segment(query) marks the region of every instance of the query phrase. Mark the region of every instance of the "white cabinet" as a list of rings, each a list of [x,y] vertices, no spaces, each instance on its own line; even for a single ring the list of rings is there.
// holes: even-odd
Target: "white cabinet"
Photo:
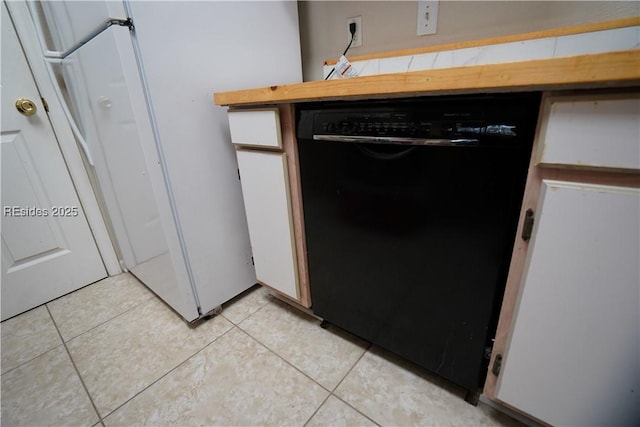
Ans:
[[[273,288],[294,299],[298,300],[298,285],[296,259],[291,212],[286,157],[286,153],[238,150],[237,155],[250,238],[257,278],[260,282]]]
[[[549,424],[563,426],[637,425],[640,415],[640,189],[544,180],[542,184],[536,217],[536,224],[528,251],[519,304],[516,310],[510,339],[498,381],[496,398]]]
[[[305,239],[295,133],[295,118],[293,105],[282,105],[278,107],[235,109],[228,112],[232,143],[235,144],[250,240],[257,280],[307,308],[311,305],[307,271]]]
[[[593,91],[548,93],[544,95],[540,121],[525,190],[518,235],[525,234],[527,211],[532,212],[535,223],[529,240],[518,238],[514,248],[485,388],[485,394],[545,423],[561,426],[639,425],[640,419],[640,173],[640,96],[637,89],[613,92]]]

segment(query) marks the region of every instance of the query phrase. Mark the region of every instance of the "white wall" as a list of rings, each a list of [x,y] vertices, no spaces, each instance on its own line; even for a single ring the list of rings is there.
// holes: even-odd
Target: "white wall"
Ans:
[[[522,33],[640,15],[640,1],[449,1],[441,0],[439,5],[438,34],[423,36],[416,36],[417,1],[298,1],[304,81],[323,79],[322,66],[325,60],[338,57],[347,45],[346,18],[363,15],[363,46],[351,49],[349,56],[353,56],[456,42]]]

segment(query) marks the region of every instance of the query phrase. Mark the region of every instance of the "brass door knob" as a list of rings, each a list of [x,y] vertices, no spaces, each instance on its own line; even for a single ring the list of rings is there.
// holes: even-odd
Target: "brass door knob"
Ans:
[[[15,103],[16,109],[22,114],[26,116],[30,116],[36,114],[37,108],[34,102],[28,99],[24,98],[18,98]]]

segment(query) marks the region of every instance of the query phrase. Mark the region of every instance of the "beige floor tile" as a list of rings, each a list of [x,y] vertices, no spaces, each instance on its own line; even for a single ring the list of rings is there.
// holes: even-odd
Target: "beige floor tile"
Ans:
[[[336,328],[326,330],[321,328],[318,320],[297,310],[278,300],[274,300],[238,325],[242,329],[325,387],[332,391],[364,352],[368,344],[361,340]]]
[[[43,305],[0,323],[1,337],[1,371],[4,373],[48,351],[63,343],[47,310]]]
[[[235,324],[237,324],[261,308],[271,300],[268,289],[262,286],[257,285],[239,297],[223,305],[223,310],[222,315]]]
[[[516,421],[481,404],[475,407],[465,402],[463,390],[397,357],[375,348],[366,353],[336,390],[336,395],[381,425],[424,426],[512,426],[519,425]]]
[[[232,324],[222,317],[218,316],[201,323],[196,327],[190,327],[181,318],[158,299],[154,298],[106,323],[105,323],[70,341],[68,347],[72,357],[101,415],[106,415],[231,328]]]
[[[106,426],[141,425],[215,425],[232,426],[303,425],[327,396],[328,392],[287,364],[243,332],[236,328],[225,335],[116,411],[105,420]]]
[[[54,425],[91,426],[99,420],[83,387],[63,346],[60,346],[1,376],[2,409],[1,424],[5,426],[14,425],[35,426]]]
[[[126,272],[115,276],[109,277],[51,302],[47,304],[63,338],[67,341],[105,322],[154,297],[152,293],[134,277]]]
[[[325,426],[338,427],[359,427],[361,426],[374,427],[378,425],[376,424],[334,396],[331,396],[322,406],[319,410],[306,425],[305,427],[321,427]]]

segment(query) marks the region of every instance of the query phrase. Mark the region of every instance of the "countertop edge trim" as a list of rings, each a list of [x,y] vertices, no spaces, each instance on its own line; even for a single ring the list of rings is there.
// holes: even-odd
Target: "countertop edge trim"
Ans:
[[[392,97],[425,95],[452,92],[488,90],[539,90],[569,86],[576,87],[593,85],[629,83],[635,85],[640,84],[640,49],[507,63],[425,70],[402,73],[385,74],[327,81],[318,81],[214,93],[214,104],[224,106],[255,105],[271,103],[306,102],[364,97]]]

